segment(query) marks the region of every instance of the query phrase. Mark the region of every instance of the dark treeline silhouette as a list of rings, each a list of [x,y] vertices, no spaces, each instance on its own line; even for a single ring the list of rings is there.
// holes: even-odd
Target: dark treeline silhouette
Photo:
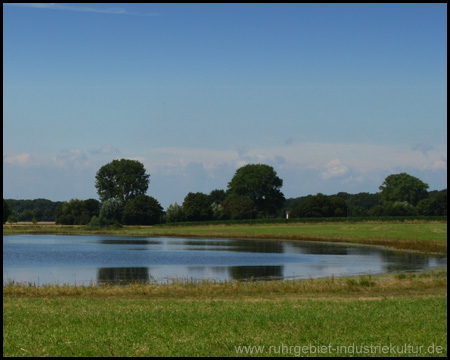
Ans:
[[[332,195],[317,194],[286,199],[281,190],[283,182],[272,167],[262,164],[249,164],[238,169],[225,190],[219,189],[213,190],[209,194],[189,192],[181,205],[175,203],[169,206],[165,213],[158,200],[145,194],[149,184],[150,175],[146,174],[144,166],[136,160],[120,159],[112,162],[102,167],[96,175],[96,184],[100,200],[90,199],[85,200],[73,199],[67,202],[54,202],[45,199],[27,200],[18,200],[8,199],[3,202],[3,222],[26,221],[53,221],[65,225],[90,225],[95,227],[113,225],[149,225],[167,223],[284,218],[289,212],[289,218],[304,218],[382,217],[447,216],[447,189],[439,191],[428,191],[428,184],[413,176],[404,173],[388,175],[379,188],[380,192],[373,194],[364,192],[353,194],[342,192]]]
[[[34,218],[37,221],[55,221],[55,214],[56,208],[63,202],[59,201],[54,202],[46,199],[41,198],[33,200],[26,200],[6,199],[7,204],[10,210],[8,217],[11,216],[17,221],[32,221]],[[5,208],[3,212],[5,215]]]
[[[379,193],[372,194],[364,192],[353,194],[342,192],[332,195],[318,194],[286,199],[283,208],[276,217],[285,218],[287,210],[290,214],[290,218],[313,217],[368,217],[391,216],[447,216],[447,189],[438,191],[436,190],[428,192],[428,196],[413,207],[403,202],[383,204]],[[58,201],[54,202],[46,199],[25,200],[5,199],[3,214],[8,214],[10,221],[31,221],[35,219],[39,221],[56,221],[55,213],[57,208],[62,206],[63,202]],[[215,196],[217,191],[212,192],[213,196],[204,194],[206,198],[210,197],[210,204],[211,210],[206,211],[210,216],[197,220],[227,220],[222,211],[222,207]],[[169,212],[163,215],[158,223],[169,222],[180,222],[188,220],[183,216],[183,209],[181,205],[174,204],[169,207]],[[83,223],[87,224],[94,215],[99,216],[99,210],[95,214],[91,212],[88,216],[85,210]],[[5,208],[5,201],[9,207],[9,213]],[[84,215],[80,210],[80,220]],[[4,221],[8,220],[7,216]]]

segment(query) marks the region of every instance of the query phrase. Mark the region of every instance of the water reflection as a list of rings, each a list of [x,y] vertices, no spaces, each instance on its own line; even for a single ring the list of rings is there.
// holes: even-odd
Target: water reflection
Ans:
[[[335,276],[345,276],[394,272],[422,271],[438,266],[447,266],[447,257],[436,257],[407,253],[402,253],[376,247],[355,246],[344,244],[309,242],[269,241],[224,239],[187,239],[99,236],[16,235],[3,237],[3,281],[29,282],[38,284],[53,283],[79,284],[100,283],[127,284],[133,282],[165,282],[173,280],[210,280],[219,281],[255,279],[292,278],[302,279]]]
[[[284,266],[233,266],[228,269],[229,274],[232,280],[247,280],[249,279],[256,280],[283,279],[284,270]]]
[[[176,250],[183,251],[181,250],[212,251],[226,251],[252,253],[285,253],[283,242],[267,241],[251,241],[247,240],[233,239],[177,239],[167,243],[166,249],[171,250]]]
[[[349,250],[348,246],[344,246],[331,243],[318,243],[320,242],[311,243],[307,246],[305,246],[305,243],[299,243],[293,242],[288,245],[298,251],[298,253],[307,254],[313,254],[311,255],[317,254],[340,255],[347,255]]]
[[[92,242],[106,245],[110,244],[111,245],[158,245],[162,243],[162,242],[157,240],[137,239],[99,239],[101,240],[94,241]]]
[[[149,273],[149,269],[144,267],[138,267],[134,268],[130,267],[126,268],[121,267],[119,268],[99,268],[97,274],[97,282],[100,284],[117,284],[124,285],[132,283],[149,283],[150,278]]]
[[[383,260],[385,265],[385,272],[399,272],[406,271],[410,272],[413,271],[417,271],[423,268],[429,268],[431,258],[423,256],[411,254],[404,254],[401,256],[396,257],[391,255],[385,255]]]

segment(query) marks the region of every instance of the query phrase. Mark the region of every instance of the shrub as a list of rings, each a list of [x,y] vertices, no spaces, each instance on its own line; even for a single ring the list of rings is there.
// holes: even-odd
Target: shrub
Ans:
[[[163,215],[163,209],[159,203],[155,198],[145,195],[140,195],[135,198],[127,202],[124,208],[122,219],[123,224],[132,225],[151,225],[155,224],[160,223]]]

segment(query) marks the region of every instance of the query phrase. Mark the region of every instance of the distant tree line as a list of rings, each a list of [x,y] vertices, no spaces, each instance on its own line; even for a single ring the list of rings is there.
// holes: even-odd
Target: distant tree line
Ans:
[[[281,191],[283,180],[279,178],[272,167],[264,164],[249,164],[238,169],[229,183],[226,190],[218,189],[212,191],[208,194],[191,192],[186,195],[182,204],[175,203],[169,206],[165,213],[159,202],[153,197],[146,195],[150,180],[150,176],[139,161],[122,159],[113,161],[101,167],[96,175],[96,186],[100,201],[95,199],[82,200],[74,199],[64,202],[54,202],[45,199],[25,200],[3,199],[3,221],[55,221],[60,224],[69,225],[109,226],[114,225],[150,225],[164,223],[188,222],[218,220],[232,220],[282,218],[289,212],[291,218],[369,217],[390,216],[447,216],[447,190],[435,191],[428,191],[428,185],[417,178],[405,173],[389,175],[379,187],[380,192],[375,194],[365,193],[351,194],[340,192],[334,195],[319,194],[286,199]]]
[[[343,192],[328,196],[321,194],[307,196],[287,199],[285,205],[285,210],[290,212],[290,218],[325,217],[370,217],[393,216],[447,216],[447,189],[439,191],[431,191],[427,193],[427,197],[418,202],[415,207],[406,201],[394,201],[384,202],[381,197],[380,193],[371,194],[364,192],[356,194],[350,194]]]
[[[11,222],[24,221],[55,221],[55,211],[57,207],[62,203],[58,201],[54,202],[46,199],[39,198],[34,200],[25,200],[7,199],[7,203],[9,211],[5,220],[5,199],[4,202],[4,207],[3,214],[4,222],[10,218]]]
[[[439,191],[427,191],[428,185],[416,177],[403,173],[389,175],[379,188],[381,192],[374,194],[365,193],[351,194],[341,192],[335,195],[327,196],[322,194],[312,195],[286,200],[285,209],[291,211],[290,216],[294,218],[317,217],[362,217],[399,216],[447,216],[447,189]]]

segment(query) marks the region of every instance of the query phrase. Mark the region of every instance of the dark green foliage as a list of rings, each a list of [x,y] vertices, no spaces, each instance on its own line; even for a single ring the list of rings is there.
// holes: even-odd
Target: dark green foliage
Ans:
[[[430,216],[447,216],[447,190],[442,190],[442,191],[435,193],[430,194],[430,197],[422,200],[418,203],[416,208],[419,215]]]
[[[199,192],[197,193],[189,193],[185,198],[182,205],[183,211],[186,221],[204,221],[211,220],[213,214],[211,206],[211,201],[209,196],[205,194]]]
[[[226,198],[226,192],[223,190],[214,190],[210,192],[209,196],[211,204],[215,203],[217,204],[221,204]]]
[[[41,221],[43,216],[43,213],[41,209],[39,208],[35,208],[33,212],[33,219],[37,220],[35,221],[38,222],[36,221]]]
[[[119,199],[124,204],[137,196],[145,194],[148,188],[150,180],[149,179],[150,175],[146,173],[143,164],[136,160],[120,159],[122,160],[115,160],[101,167],[97,172],[95,185],[101,202],[103,202],[111,198]]]
[[[414,206],[412,206],[409,202],[405,201],[402,202],[399,201],[395,202],[389,202],[384,204],[384,210],[383,215],[386,216],[413,216],[417,215],[417,212]]]
[[[233,220],[250,219],[255,219],[258,214],[258,210],[256,205],[254,201],[248,197],[244,196],[235,195],[229,197],[224,203],[224,207],[225,213],[227,217]]]
[[[302,204],[308,197],[309,196],[300,196],[302,197],[293,198],[289,198],[285,200],[284,209],[289,211]]]
[[[40,221],[55,221],[55,211],[57,207],[62,202],[55,202],[45,199],[40,198],[33,200],[23,200],[7,199],[8,205],[9,205],[13,215],[17,217],[19,221],[31,221],[35,217]]]
[[[419,215],[416,208],[407,202],[405,201],[403,202],[387,202],[381,205],[377,205],[368,211],[368,215],[371,217],[413,217]]]
[[[330,202],[330,205],[333,213],[332,217],[346,217],[348,214],[348,208],[347,204],[345,200],[336,196],[333,196],[329,198]]]
[[[89,199],[84,201],[77,199],[72,199],[68,202],[64,202],[57,207],[56,212],[56,223],[64,225],[85,225],[89,223],[93,216],[98,216],[100,209],[100,204],[97,200],[93,199]]]
[[[380,204],[380,196],[378,193],[372,194],[366,192],[362,192],[357,194],[350,194],[343,192],[339,192],[336,196],[345,200],[348,208],[348,216],[368,216],[368,211],[375,206]]]
[[[398,174],[392,174],[387,177],[379,188],[381,191],[381,198],[384,203],[393,202],[407,202],[413,206],[417,205],[419,201],[428,197],[427,190],[429,186],[416,177],[403,173]]]
[[[128,225],[151,225],[160,223],[163,215],[163,209],[159,203],[155,198],[145,195],[140,195],[127,202],[123,210],[122,223]]]
[[[7,220],[7,222],[12,223],[16,223],[18,222],[17,218],[13,215],[10,215]]]
[[[281,210],[284,204],[285,198],[283,194],[280,190],[283,184],[283,180],[278,177],[274,169],[270,166],[262,164],[251,164],[239,168],[232,179],[228,184],[228,197],[239,196],[243,196],[253,201],[257,208],[257,212],[266,217],[274,216]]]
[[[368,211],[368,216],[373,217],[377,217],[384,216],[384,207],[381,205],[376,205]]]
[[[10,208],[7,202],[3,198],[3,224],[5,224],[8,219],[8,218],[11,214],[12,213]]]
[[[24,211],[19,214],[19,221],[31,221],[33,219],[34,215],[34,211],[30,209],[25,209]]]
[[[370,216],[369,211],[376,206],[380,204],[380,197],[379,193],[373,194],[363,192],[356,194],[349,194],[344,192],[340,192],[335,195],[330,195],[329,198],[337,198],[341,199],[341,204],[337,210],[336,208],[335,216],[353,216],[351,217]],[[291,211],[306,201],[312,195],[295,198],[290,198],[286,200],[284,207],[285,211]],[[346,205],[344,206],[342,199]],[[382,216],[383,212],[379,215]]]
[[[347,206],[345,200],[336,196],[330,197],[320,193],[314,196],[310,196],[298,206],[291,210],[291,218],[312,218],[319,217],[317,218],[338,217],[343,217],[347,216]]]

